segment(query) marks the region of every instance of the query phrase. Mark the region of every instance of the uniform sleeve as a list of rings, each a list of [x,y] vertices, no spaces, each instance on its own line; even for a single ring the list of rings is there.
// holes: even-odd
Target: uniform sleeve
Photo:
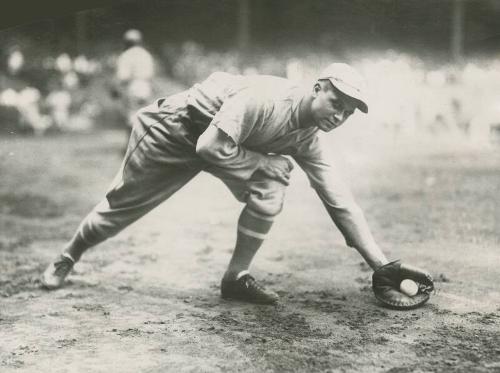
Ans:
[[[361,209],[355,201],[351,192],[340,172],[335,166],[330,153],[322,143],[321,139],[316,136],[308,144],[304,144],[302,148],[294,157],[296,161],[306,174],[312,187],[316,192],[326,208],[335,225],[339,228],[345,239],[348,246],[363,250],[377,247],[363,213]]]
[[[242,144],[247,138],[253,130],[261,126],[265,116],[266,106],[265,102],[259,98],[259,94],[252,89],[248,88],[237,93],[233,96],[225,100],[221,107],[214,117],[211,123],[222,131],[233,140],[235,144]]]
[[[210,172],[224,178],[246,180],[250,179],[253,174],[260,166],[266,155],[247,149],[243,144],[250,134],[254,130],[260,126],[265,116],[264,108],[250,90],[239,93],[224,102],[217,114],[214,117],[209,127],[216,127],[218,130],[218,135],[211,136],[210,145],[210,151],[205,153],[205,160],[211,164]]]

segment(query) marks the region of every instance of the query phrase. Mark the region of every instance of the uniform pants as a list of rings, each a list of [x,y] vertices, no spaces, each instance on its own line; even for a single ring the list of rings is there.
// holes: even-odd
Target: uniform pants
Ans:
[[[139,111],[131,135],[123,162],[104,199],[100,201],[81,223],[77,233],[91,247],[116,234],[170,197],[201,171],[210,172],[210,166],[195,153],[197,136],[190,128],[190,119],[187,108],[185,95],[179,94],[165,99],[160,99],[153,104]],[[245,203],[254,211],[267,216],[275,216],[281,211],[286,187],[281,183],[257,173],[249,180],[240,180],[229,176],[221,176],[218,171],[216,176],[220,178],[238,200]]]

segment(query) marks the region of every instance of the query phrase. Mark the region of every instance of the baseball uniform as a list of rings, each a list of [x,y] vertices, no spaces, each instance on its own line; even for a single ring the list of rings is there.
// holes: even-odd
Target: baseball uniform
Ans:
[[[285,184],[265,177],[257,171],[266,154],[290,155],[307,174],[311,183],[350,246],[365,247],[376,245],[360,209],[327,155],[328,150],[320,141],[317,128],[299,123],[298,109],[306,91],[285,79],[268,76],[256,76],[248,77],[223,73],[214,73],[206,80],[181,93],[157,101],[139,111],[123,163],[106,196],[82,222],[77,232],[86,243],[94,245],[117,233],[168,198],[201,171],[209,172],[222,180],[237,198],[262,216],[274,216],[281,211],[285,192]],[[221,150],[209,162],[199,157],[196,152],[197,139],[210,125],[215,126],[225,134],[218,146]]]

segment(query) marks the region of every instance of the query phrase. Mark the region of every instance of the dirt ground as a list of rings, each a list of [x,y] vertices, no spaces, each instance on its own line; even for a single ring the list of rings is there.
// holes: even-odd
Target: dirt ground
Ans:
[[[73,232],[83,215],[101,198],[120,163],[121,135],[111,131],[87,135],[64,135],[45,138],[2,137],[0,143],[0,372],[414,372],[500,372],[500,213],[498,193],[500,186],[500,149],[421,148],[392,145],[383,149],[359,147],[342,155],[340,162],[378,240],[390,259],[398,259],[429,270],[436,279],[437,290],[427,305],[414,311],[397,311],[381,308],[370,291],[371,272],[354,249],[348,248],[299,170],[295,171],[284,209],[251,269],[255,276],[282,296],[278,306],[260,306],[220,300],[218,285],[231,253],[240,206],[220,182],[209,175],[202,175],[153,212],[112,239],[91,250],[76,267],[66,288],[51,292],[40,290],[37,278]]]

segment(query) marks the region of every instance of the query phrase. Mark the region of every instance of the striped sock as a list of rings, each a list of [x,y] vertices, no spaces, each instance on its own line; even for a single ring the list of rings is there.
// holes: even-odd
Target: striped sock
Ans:
[[[247,207],[244,208],[242,212],[238,221],[238,234],[240,234],[252,237],[256,239],[263,240],[265,239],[273,223],[274,217],[263,215],[256,212]]]
[[[262,244],[273,223],[273,217],[260,214],[252,210],[247,205],[243,210],[238,221],[238,227],[236,245],[227,271],[226,276],[234,277],[243,271],[247,271],[256,253]]]

